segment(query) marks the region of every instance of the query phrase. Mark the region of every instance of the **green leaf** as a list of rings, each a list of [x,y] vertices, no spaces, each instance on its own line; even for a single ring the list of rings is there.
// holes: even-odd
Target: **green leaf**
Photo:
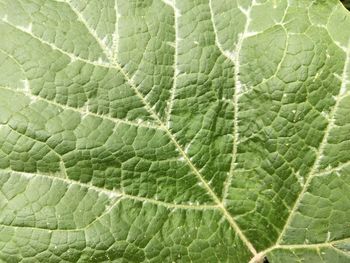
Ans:
[[[350,258],[350,55],[350,14],[338,0],[104,0],[0,0],[0,262],[243,262],[258,263],[266,259],[270,262],[349,262]]]

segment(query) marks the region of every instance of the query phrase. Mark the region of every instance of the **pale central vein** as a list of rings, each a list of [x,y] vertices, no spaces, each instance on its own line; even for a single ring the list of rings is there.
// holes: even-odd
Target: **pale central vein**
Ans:
[[[68,3],[68,4],[73,10],[77,15],[78,17],[87,28],[91,35],[95,38],[97,42],[100,46],[109,60],[110,64],[116,67],[123,75],[130,86],[143,103],[145,108],[158,123],[163,129],[169,138],[174,144],[186,161],[191,169],[200,181],[208,193],[219,208],[232,227],[253,255],[257,254],[255,249],[248,239],[241,230],[217,195],[214,192],[203,177],[179,144],[176,139],[170,131],[166,124],[164,124],[157,114],[145,99],[145,98],[139,91],[137,87],[133,81],[128,75],[122,67],[122,66],[115,61],[111,57],[108,51],[108,49],[89,26],[84,19],[84,18],[72,5]],[[176,12],[175,7],[174,3],[174,12]]]
[[[137,95],[143,102],[147,110],[154,118],[164,130],[168,136],[177,148],[188,164],[197,177],[201,182],[209,194],[220,209],[225,217],[228,221],[232,227],[253,254],[257,254],[255,249],[243,233],[227,210],[221,201],[218,197],[213,191],[198,170],[193,164],[187,155],[178,143],[176,139],[172,134],[168,128],[162,121],[158,116],[152,109],[149,104],[145,99],[143,95],[139,92],[136,86],[128,75],[120,65],[113,61],[108,53],[108,49],[104,45],[93,32],[90,28],[89,31],[99,44],[112,64],[119,69],[124,76],[128,83]],[[88,28],[87,22],[82,23]],[[83,17],[78,15],[79,19],[83,19]]]
[[[59,1],[67,4],[77,16],[79,21],[86,27],[89,33],[97,42],[109,61],[109,64],[97,64],[97,63],[82,59],[62,50],[51,43],[46,42],[35,36],[30,32],[24,32],[29,34],[40,41],[61,52],[67,55],[73,59],[77,59],[94,65],[117,69],[125,78],[129,85],[144,104],[145,109],[149,112],[156,121],[161,129],[163,129],[169,138],[174,144],[186,161],[191,169],[214,201],[217,204],[213,206],[205,206],[206,208],[213,207],[219,209],[240,238],[251,252],[255,255],[257,254],[256,250],[241,230],[222,202],[214,192],[203,177],[179,144],[165,123],[163,123],[156,113],[145,99],[145,97],[140,93],[135,84],[122,67],[121,65],[116,62],[110,51],[101,40],[94,31],[88,24],[84,18],[72,4],[66,1]],[[58,104],[56,105],[67,109],[69,107]],[[77,108],[69,108],[73,110],[80,112]],[[155,201],[160,204],[165,203],[160,201]],[[101,116],[96,114],[99,117],[106,118],[105,116]],[[139,198],[140,200],[147,200],[144,198]],[[165,204],[165,206],[171,206],[171,204]],[[149,200],[150,202],[154,202],[154,200]],[[114,194],[117,192],[110,191]],[[9,24],[7,21],[3,21]],[[73,181],[69,183],[76,182]],[[46,100],[41,98],[39,99]],[[89,114],[95,115],[92,113]],[[101,188],[96,187],[97,189]],[[113,118],[107,117],[113,119]]]

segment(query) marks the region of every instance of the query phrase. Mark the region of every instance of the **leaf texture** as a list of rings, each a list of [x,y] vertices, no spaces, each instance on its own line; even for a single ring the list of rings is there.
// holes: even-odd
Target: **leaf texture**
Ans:
[[[338,0],[188,0],[0,0],[0,262],[262,262],[265,256],[270,263],[289,262],[350,262],[350,92],[350,15]]]

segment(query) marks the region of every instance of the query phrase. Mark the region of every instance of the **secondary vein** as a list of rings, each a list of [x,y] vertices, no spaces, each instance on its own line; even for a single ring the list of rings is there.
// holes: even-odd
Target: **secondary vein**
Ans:
[[[323,138],[319,146],[315,161],[310,171],[306,181],[297,199],[294,204],[291,212],[288,217],[286,222],[277,240],[276,245],[280,244],[283,240],[283,237],[287,229],[295,215],[295,213],[299,207],[300,204],[312,180],[317,174],[324,151],[326,145],[329,137],[329,134],[334,125],[335,121],[335,116],[339,106],[342,97],[342,93],[346,88],[348,75],[347,74],[347,70],[349,66],[350,56],[350,38],[349,41],[348,46],[345,54],[346,58],[343,71],[342,78],[342,84],[337,95],[335,100],[335,104],[332,109],[329,116],[329,120],[327,124]]]

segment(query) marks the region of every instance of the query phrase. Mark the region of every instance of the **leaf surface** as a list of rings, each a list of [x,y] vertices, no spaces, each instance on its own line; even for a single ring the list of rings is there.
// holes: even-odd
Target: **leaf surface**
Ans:
[[[265,256],[271,262],[348,262],[350,257],[350,105],[350,15],[339,1],[279,0],[199,0],[193,1],[163,0],[0,0],[0,262],[261,262]]]

